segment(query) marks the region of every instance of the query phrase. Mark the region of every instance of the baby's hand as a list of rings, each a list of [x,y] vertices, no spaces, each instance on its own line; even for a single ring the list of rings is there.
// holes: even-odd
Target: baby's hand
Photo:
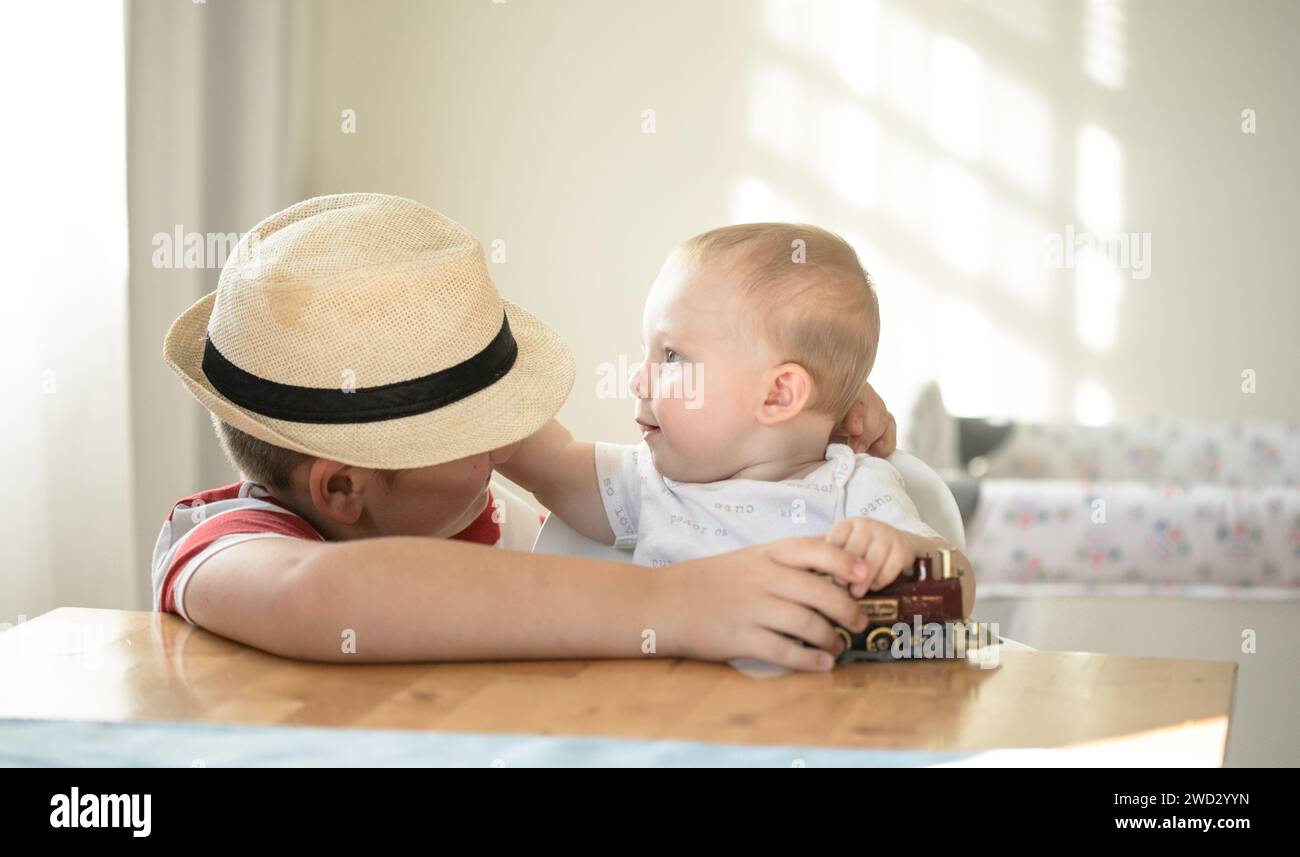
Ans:
[[[826,540],[834,546],[842,548],[851,555],[863,557],[867,565],[868,572],[864,582],[851,584],[850,592],[855,597],[862,597],[869,590],[880,590],[896,580],[904,569],[911,567],[917,556],[925,552],[917,537],[877,520],[864,517],[849,517],[838,522],[826,535]]]

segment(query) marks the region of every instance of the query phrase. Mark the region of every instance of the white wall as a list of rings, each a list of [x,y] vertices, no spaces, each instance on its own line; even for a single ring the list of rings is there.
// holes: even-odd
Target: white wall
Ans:
[[[879,285],[885,330],[874,381],[903,423],[915,389],[928,376],[941,378],[949,405],[961,412],[1072,419],[1080,389],[1095,391],[1085,416],[1125,420],[1150,416],[1300,419],[1294,371],[1300,364],[1292,225],[1300,221],[1294,154],[1299,126],[1291,92],[1300,64],[1287,42],[1300,24],[1300,5],[1282,2],[988,0],[984,2],[665,0],[658,2],[448,0],[436,3],[322,3],[315,7],[315,85],[308,126],[306,192],[374,190],[406,194],[445,211],[487,241],[505,239],[509,260],[494,271],[502,290],[552,323],[577,352],[578,385],[562,416],[580,436],[633,439],[628,403],[595,399],[598,366],[636,352],[640,303],[667,248],[693,232],[740,219],[800,217],[841,231],[855,241]],[[1044,266],[1044,233],[1080,230],[1150,234],[1149,278],[1087,267],[1057,271]],[[357,110],[358,134],[340,133],[340,111]],[[1242,370],[1257,372],[1257,394],[1241,393]],[[1242,133],[1241,113],[1256,110],[1257,134]],[[655,134],[642,133],[645,109],[655,110]]]

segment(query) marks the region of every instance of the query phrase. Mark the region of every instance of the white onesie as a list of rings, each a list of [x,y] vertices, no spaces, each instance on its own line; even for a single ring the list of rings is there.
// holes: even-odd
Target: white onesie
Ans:
[[[739,478],[710,483],[685,483],[666,478],[656,471],[645,442],[637,445],[595,444],[596,470],[604,506],[618,548],[632,551],[635,564],[655,567],[708,556],[785,537],[823,534],[846,516],[869,517],[923,537],[940,538],[939,534],[922,522],[897,470],[887,460],[854,452],[846,444],[829,444],[825,463],[804,478],[775,482]]]

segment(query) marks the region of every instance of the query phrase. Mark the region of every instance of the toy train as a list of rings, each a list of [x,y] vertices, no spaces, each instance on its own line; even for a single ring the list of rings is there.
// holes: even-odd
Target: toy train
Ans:
[[[930,555],[918,556],[910,569],[906,569],[888,586],[856,600],[868,615],[868,626],[857,634],[837,625],[834,630],[847,643],[839,662],[946,656],[958,656],[975,647],[979,639],[978,626],[963,616],[961,570],[954,566],[950,549],[940,549],[937,557]]]

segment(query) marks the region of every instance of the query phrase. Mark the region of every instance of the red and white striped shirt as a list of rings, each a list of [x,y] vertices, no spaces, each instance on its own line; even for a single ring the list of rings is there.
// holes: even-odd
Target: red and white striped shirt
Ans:
[[[162,527],[154,551],[152,567],[153,610],[163,612],[173,612],[192,623],[184,607],[184,592],[190,579],[206,559],[232,545],[258,538],[297,538],[325,542],[324,537],[303,518],[275,498],[261,484],[243,481],[190,496],[175,503]],[[485,509],[465,529],[450,538],[530,552],[543,519],[527,503],[499,485],[492,485]]]

